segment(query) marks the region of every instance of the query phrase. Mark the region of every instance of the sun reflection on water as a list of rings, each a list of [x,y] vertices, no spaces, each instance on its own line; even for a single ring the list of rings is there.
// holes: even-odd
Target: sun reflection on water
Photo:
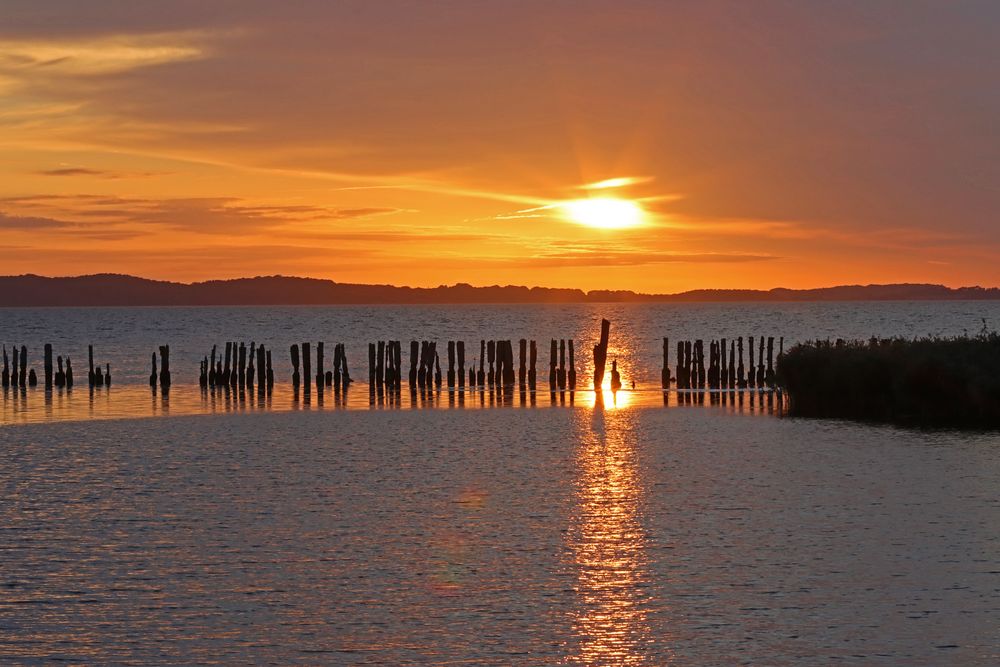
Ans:
[[[572,621],[579,644],[579,653],[571,662],[586,665],[648,665],[647,648],[652,641],[643,590],[647,577],[646,536],[641,521],[643,490],[635,452],[633,412],[595,410],[580,413],[577,424],[579,433],[577,456],[577,518],[570,531],[570,544],[576,565],[578,604]],[[657,663],[662,664],[662,654]]]

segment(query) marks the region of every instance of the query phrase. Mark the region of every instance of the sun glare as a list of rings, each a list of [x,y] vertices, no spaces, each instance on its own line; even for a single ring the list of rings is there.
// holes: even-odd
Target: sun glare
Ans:
[[[594,228],[609,229],[619,229],[633,227],[641,224],[643,220],[643,211],[637,203],[628,200],[612,198],[590,198],[565,202],[562,206],[568,218],[576,223]]]

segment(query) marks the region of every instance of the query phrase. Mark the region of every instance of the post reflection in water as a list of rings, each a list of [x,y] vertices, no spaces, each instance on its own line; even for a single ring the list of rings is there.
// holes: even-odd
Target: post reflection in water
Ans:
[[[654,640],[647,618],[645,584],[649,576],[645,534],[641,519],[644,492],[636,458],[633,421],[636,412],[627,410],[605,410],[598,404],[592,411],[580,411],[577,423],[578,438],[576,487],[577,507],[569,533],[570,546],[577,570],[577,605],[572,618],[578,650],[569,663],[587,665],[637,665],[652,664],[649,654]],[[655,664],[663,664],[662,646]]]

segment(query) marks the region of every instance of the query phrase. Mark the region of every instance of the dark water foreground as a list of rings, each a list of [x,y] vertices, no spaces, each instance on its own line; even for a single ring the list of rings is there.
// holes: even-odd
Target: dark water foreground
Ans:
[[[36,664],[50,659],[95,664],[271,664],[870,665],[996,665],[1000,658],[1000,439],[989,434],[923,433],[835,422],[747,417],[710,409],[582,408],[571,410],[356,410],[273,412],[15,425],[0,428],[0,664]]]

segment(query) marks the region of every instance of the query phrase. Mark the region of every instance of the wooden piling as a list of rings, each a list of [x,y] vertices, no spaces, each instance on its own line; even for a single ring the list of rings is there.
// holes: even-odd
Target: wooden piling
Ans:
[[[307,394],[310,393],[312,372],[311,355],[311,347],[309,342],[301,343],[303,379],[303,392]]]
[[[3,363],[2,372],[0,372],[0,386],[6,388],[10,386],[10,370],[8,353],[6,349],[6,345],[4,345],[2,351]]]
[[[51,390],[53,387],[53,356],[52,345],[47,342],[44,346],[44,385],[47,390]]]
[[[271,350],[269,348],[266,352],[266,373],[267,393],[271,395],[274,385],[274,374],[272,364]]]
[[[451,389],[455,387],[455,341],[451,340],[448,343],[448,388]]]
[[[28,386],[33,387],[37,386],[38,381],[36,373],[34,368],[30,368],[27,379],[28,383]]]
[[[481,387],[485,386],[486,375],[484,370],[485,366],[486,344],[484,340],[481,340],[481,348],[479,362],[479,368],[477,376],[477,385]]]
[[[560,339],[559,344],[559,366],[557,374],[557,380],[559,388],[563,392],[566,388],[567,381],[566,360],[566,343],[565,339]]]
[[[325,385],[324,359],[325,343],[322,341],[317,342],[316,357],[317,366],[315,380],[317,388],[317,391],[322,391]]]
[[[260,397],[266,393],[267,379],[266,367],[267,363],[266,360],[269,353],[262,343],[256,350],[257,393]],[[294,375],[298,375],[298,360],[297,347],[293,346],[295,352],[293,355],[293,362],[295,365]],[[295,386],[297,391],[298,385],[296,381]]]
[[[537,371],[536,373],[537,355],[537,346],[535,340],[531,340],[529,346],[529,359],[528,382],[529,389],[533,391],[536,389]]]
[[[763,388],[765,383],[765,377],[764,354],[765,344],[764,337],[761,336],[757,338],[759,342],[758,361],[756,383],[758,388]]]
[[[575,391],[576,389],[577,380],[575,366],[575,355],[574,340],[570,338],[568,342],[569,356],[569,366],[568,377],[569,387],[571,391]]]
[[[91,387],[95,386],[96,377],[95,376],[95,371],[93,355],[93,346],[88,344],[88,360],[89,364],[88,383]],[[15,352],[16,355],[16,349]]]
[[[27,377],[28,373],[27,366],[27,349],[25,345],[22,345],[20,352],[20,376],[19,378],[21,387],[25,387],[27,382]]]
[[[766,386],[770,387],[774,387],[774,379],[775,375],[773,363],[774,341],[774,337],[772,336],[767,338],[767,364],[764,379]]]
[[[729,388],[736,388],[737,384],[736,368],[735,363],[735,348],[736,344],[735,341],[730,341],[729,352],[728,377],[728,384]]]
[[[738,387],[742,389],[747,386],[745,374],[743,337],[741,335],[738,339],[738,360],[737,379]]]
[[[593,350],[594,366],[594,388],[596,392],[601,390],[605,373],[605,369],[610,331],[610,321],[602,318],[601,325],[601,334],[599,343],[595,345]]]
[[[162,389],[169,389],[172,381],[170,367],[170,354],[169,345],[164,345],[159,347],[160,353],[160,384]],[[242,347],[243,355],[245,355],[245,347]]]
[[[290,355],[293,368],[292,380],[294,389],[297,393],[300,383],[300,374],[299,370],[300,364],[299,344],[292,344],[290,347]]]
[[[67,389],[72,389],[74,382],[71,361],[70,357],[67,356],[66,361],[66,373],[65,377],[66,385]]]
[[[246,384],[246,366],[247,362],[246,357],[247,350],[244,342],[240,342],[238,348],[238,360],[237,387],[244,388]]]
[[[230,365],[232,353],[232,341],[226,343],[225,354],[223,361],[223,375],[221,384],[227,387],[230,383],[231,370]]]
[[[496,357],[495,341],[490,339],[487,343],[487,359],[488,361],[487,384],[492,387],[496,382],[494,365]]]
[[[61,355],[57,357],[57,367],[54,380],[54,385],[58,388],[65,387],[65,374],[63,366],[63,360]]]
[[[551,339],[550,346],[549,382],[550,391],[555,391],[557,384],[557,343],[556,339]]]
[[[149,377],[149,385],[154,388],[157,384],[158,376],[157,363],[157,359],[156,354],[154,351],[151,355],[151,373]]]

